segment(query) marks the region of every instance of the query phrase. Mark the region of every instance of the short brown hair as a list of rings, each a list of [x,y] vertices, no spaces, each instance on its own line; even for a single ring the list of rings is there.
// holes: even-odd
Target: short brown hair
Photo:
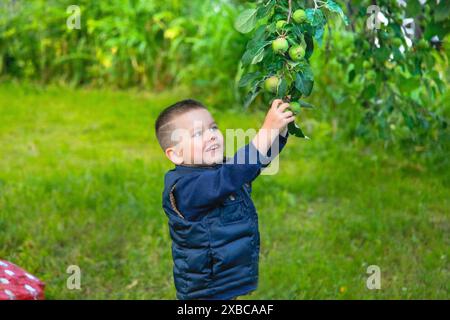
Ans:
[[[164,151],[173,145],[173,141],[171,139],[171,135],[176,126],[174,123],[170,124],[175,118],[189,111],[201,108],[207,109],[203,104],[198,101],[191,99],[186,99],[177,102],[164,109],[159,115],[155,123],[155,131],[157,139],[161,147]]]

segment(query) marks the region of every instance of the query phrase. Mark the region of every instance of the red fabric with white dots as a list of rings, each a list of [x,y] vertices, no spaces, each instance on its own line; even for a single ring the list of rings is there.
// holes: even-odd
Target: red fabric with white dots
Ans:
[[[45,300],[44,293],[45,284],[37,278],[10,262],[4,260],[0,260],[0,300]]]

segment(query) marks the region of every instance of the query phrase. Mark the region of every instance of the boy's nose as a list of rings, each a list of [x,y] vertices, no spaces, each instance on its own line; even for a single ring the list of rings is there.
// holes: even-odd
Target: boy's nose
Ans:
[[[215,133],[210,132],[208,137],[207,140],[209,140],[213,141],[217,139],[217,134]]]

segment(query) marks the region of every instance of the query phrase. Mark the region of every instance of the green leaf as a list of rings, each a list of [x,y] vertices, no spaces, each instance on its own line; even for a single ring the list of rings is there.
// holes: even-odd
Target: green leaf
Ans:
[[[248,73],[242,76],[238,84],[238,87],[244,87],[250,84],[260,77],[261,76],[261,72],[257,71],[256,72]]]
[[[415,125],[413,117],[412,117],[404,111],[403,110],[401,111],[405,122],[409,129],[412,130],[414,129]]]
[[[386,47],[382,47],[375,49],[375,50],[373,55],[375,59],[381,63],[386,61],[389,57],[391,53],[389,49]]]
[[[255,43],[253,47],[248,48],[247,50],[242,57],[242,62],[243,66],[246,66],[250,64],[254,64],[259,62],[263,59],[264,55],[264,48],[271,42],[267,41],[261,41],[263,42]]]
[[[287,89],[287,83],[286,79],[282,78],[278,86],[277,91],[277,96],[278,98],[282,98],[286,95]]]
[[[435,70],[434,70],[430,72],[430,77],[432,78],[438,89],[441,94],[445,91],[445,82],[441,80],[440,73]]]
[[[300,127],[294,122],[290,122],[288,125],[288,130],[289,134],[293,135],[300,138],[310,139],[308,136],[304,135],[304,134]]]
[[[348,82],[350,83],[354,81],[352,80],[354,80],[356,76],[356,72],[355,69],[351,69],[348,74]]]
[[[406,11],[408,16],[412,17],[416,17],[421,13],[422,9],[422,7],[419,1],[420,0],[408,0],[407,3]]]
[[[326,8],[332,12],[339,14],[343,21],[345,25],[347,25],[349,24],[349,20],[347,16],[344,13],[341,7],[335,2],[331,0],[327,0],[326,7]]]
[[[372,83],[365,87],[364,88],[361,94],[361,98],[364,100],[369,100],[375,98],[377,91],[375,84]]]
[[[308,23],[312,26],[315,27],[322,27],[326,24],[326,20],[324,15],[322,11],[319,9],[313,9],[309,8],[311,9],[306,9],[305,11],[307,18]]]
[[[298,100],[298,101],[301,106],[301,107],[306,108],[312,109],[316,107],[315,106],[309,103],[302,100]]]
[[[305,71],[297,73],[296,76],[295,83],[295,87],[306,97],[310,95],[312,91],[314,85],[313,76],[311,71],[308,67]]]
[[[234,26],[236,30],[242,33],[247,33],[253,30],[255,26],[257,21],[256,17],[257,13],[257,9],[248,9],[244,11],[237,17]]]
[[[402,53],[399,49],[400,48],[393,48],[392,51],[393,51],[394,59],[397,61],[402,61],[404,57]]]
[[[434,16],[434,20],[437,22],[442,22],[449,19],[450,15],[450,2],[442,0],[438,5],[435,12]]]
[[[261,6],[258,8],[257,17],[259,19],[265,17],[273,8],[275,6],[276,0],[268,0],[266,4]]]
[[[309,33],[305,34],[304,38],[306,45],[305,55],[305,59],[307,60],[312,56],[314,49],[314,43],[313,39]]]
[[[322,44],[322,43],[324,32],[324,27],[319,27],[315,29],[314,37],[318,43],[320,47]]]
[[[256,64],[262,61],[264,57],[264,47],[262,47],[253,58],[251,62],[251,64]]]
[[[244,107],[246,110],[255,99],[259,94],[260,92],[260,88],[257,86],[255,86],[252,91],[249,92],[246,96],[244,100]]]
[[[310,65],[309,64],[305,64],[303,68],[304,68],[302,71],[304,75],[305,78],[312,81],[314,80],[314,76]]]
[[[263,42],[264,42],[265,38],[265,31],[266,27],[267,26],[263,25],[259,27],[258,27],[255,32],[252,39],[249,41],[246,48],[248,49],[254,47]]]
[[[305,10],[307,18],[307,22],[311,25],[307,27],[307,31],[311,33],[317,41],[318,41],[320,45],[322,42],[324,31],[324,27],[326,24],[326,19],[323,13],[320,9],[309,9]]]
[[[426,39],[430,39],[435,35],[439,37],[440,39],[444,39],[449,32],[450,34],[450,25],[449,20],[445,20],[441,22],[433,21],[428,24],[425,30],[424,37]]]
[[[398,82],[398,86],[401,92],[406,93],[408,93],[414,90],[419,87],[420,87],[420,78],[418,77],[407,77],[401,76],[401,81]]]

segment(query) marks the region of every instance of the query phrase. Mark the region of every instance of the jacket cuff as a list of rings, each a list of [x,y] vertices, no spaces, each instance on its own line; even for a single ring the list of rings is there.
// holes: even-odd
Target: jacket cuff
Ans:
[[[251,141],[247,146],[247,150],[249,158],[249,163],[258,165],[259,167],[263,167],[268,165],[271,161],[272,160],[270,156],[266,156],[261,153],[260,152],[254,145]]]
[[[261,154],[255,146],[251,142],[237,150],[234,156],[235,157],[225,158],[227,164],[250,165],[256,166],[257,170],[258,169],[265,166],[270,163],[270,157],[265,156]]]

